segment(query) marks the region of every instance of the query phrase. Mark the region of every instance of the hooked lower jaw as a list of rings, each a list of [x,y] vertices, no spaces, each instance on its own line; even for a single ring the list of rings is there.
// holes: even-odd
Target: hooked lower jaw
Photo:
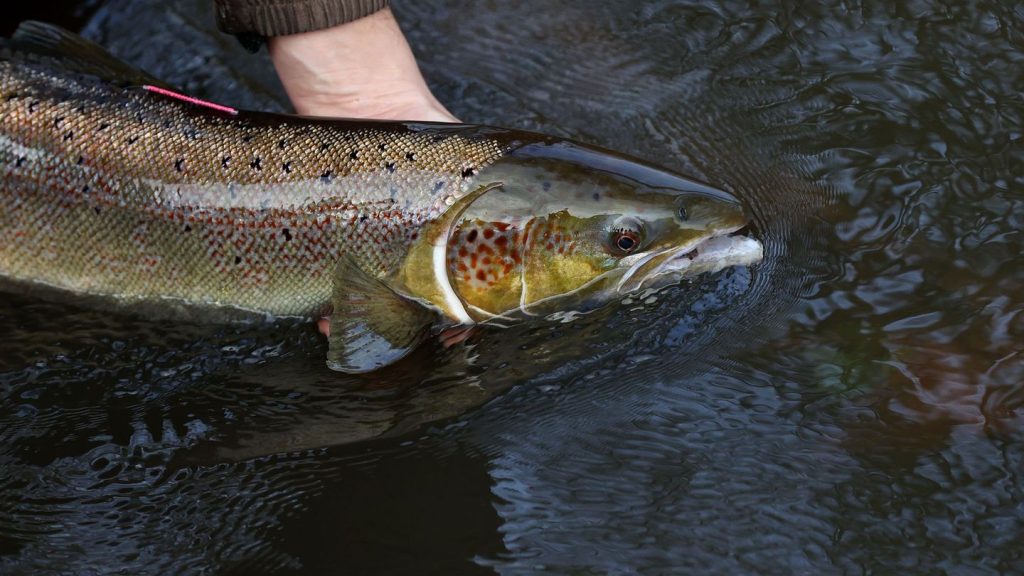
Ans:
[[[732,266],[745,266],[755,264],[763,259],[763,246],[759,241],[741,233],[741,227],[733,230],[672,251],[668,250],[648,255],[637,261],[624,273],[616,288],[621,292],[628,292],[648,288],[656,288],[679,281],[683,278],[708,272],[713,273]]]

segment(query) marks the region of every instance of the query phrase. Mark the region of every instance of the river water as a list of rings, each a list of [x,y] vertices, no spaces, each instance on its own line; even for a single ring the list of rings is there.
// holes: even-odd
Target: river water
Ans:
[[[579,318],[483,332],[449,351],[429,346],[382,375],[352,380],[324,368],[325,341],[302,323],[206,326],[116,315],[24,294],[3,293],[0,313],[0,573],[259,574],[516,573],[851,573],[1004,574],[1024,571],[1024,349],[1024,237],[1024,7],[1004,2],[648,2],[405,0],[393,4],[437,96],[465,121],[547,131],[630,153],[730,189],[751,207],[754,233],[767,245],[764,264],[705,277],[643,300],[622,302]],[[240,107],[287,110],[264,53],[251,56],[212,29],[210,6],[200,1],[112,0],[68,20],[119,55],[193,94]]]

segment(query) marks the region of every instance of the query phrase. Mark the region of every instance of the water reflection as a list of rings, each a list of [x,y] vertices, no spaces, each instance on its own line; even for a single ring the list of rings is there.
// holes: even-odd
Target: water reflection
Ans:
[[[0,571],[107,566],[138,572],[239,571],[407,571],[430,564],[442,571],[717,572],[1020,572],[1022,338],[1022,111],[1018,75],[1024,13],[1003,3],[845,3],[529,2],[504,7],[456,1],[395,5],[435,88],[460,118],[569,135],[638,155],[723,186],[749,202],[768,254],[765,266],[720,274],[655,299],[604,309],[575,322],[541,324],[474,336],[466,348],[424,350],[404,367],[368,380],[343,380],[322,368],[323,344],[309,326],[199,327],[131,319],[6,294],[0,306],[0,407]],[[120,54],[200,96],[264,110],[282,106],[282,94],[258,57],[245,56],[231,40],[211,35],[204,10],[191,3],[116,0],[100,11],[87,30]]]

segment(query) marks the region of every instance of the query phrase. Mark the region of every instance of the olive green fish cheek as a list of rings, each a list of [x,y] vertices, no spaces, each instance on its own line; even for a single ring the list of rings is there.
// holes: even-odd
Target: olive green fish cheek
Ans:
[[[542,300],[573,293],[598,277],[615,268],[617,259],[610,257],[606,249],[607,235],[604,223],[606,219],[601,217],[577,218],[564,211],[535,220],[527,231],[526,251],[524,259],[522,304],[527,306]]]
[[[0,204],[0,277],[123,302],[170,302],[253,311],[263,315],[316,316],[332,305],[329,366],[345,372],[365,372],[395,362],[441,326],[485,320],[520,308],[530,313],[569,309],[584,301],[605,302],[626,287],[692,270],[712,270],[717,262],[750,262],[756,250],[725,241],[700,261],[680,262],[674,257],[708,238],[726,235],[746,222],[736,204],[720,191],[611,153],[541,135],[482,126],[319,119],[241,111],[175,97],[171,88],[117,61],[100,47],[59,29],[36,23],[22,26],[13,39],[0,41]]]

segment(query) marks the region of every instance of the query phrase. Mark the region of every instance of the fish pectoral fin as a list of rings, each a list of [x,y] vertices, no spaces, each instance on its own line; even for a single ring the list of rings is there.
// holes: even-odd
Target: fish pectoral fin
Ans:
[[[350,257],[343,257],[336,268],[332,298],[334,309],[331,317],[327,366],[333,370],[349,373],[365,373],[390,365],[405,356],[428,336],[428,328],[439,318],[436,313],[418,302],[397,293],[380,280],[365,272]]]
[[[102,47],[71,32],[57,26],[37,21],[25,21],[20,24],[10,40],[0,40],[1,45],[12,51],[15,58],[29,59],[29,57],[44,58],[53,64],[70,72],[92,76],[117,85],[126,86],[153,85],[168,89],[174,89],[166,83],[146,73],[119,60]]]

